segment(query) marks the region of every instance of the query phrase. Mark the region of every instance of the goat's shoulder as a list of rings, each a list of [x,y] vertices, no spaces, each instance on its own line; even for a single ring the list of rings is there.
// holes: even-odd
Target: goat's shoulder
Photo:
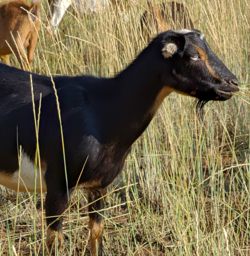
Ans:
[[[86,135],[82,137],[80,145],[79,150],[86,158],[86,168],[91,171],[84,178],[91,179],[98,179],[94,176],[98,176],[102,177],[102,183],[105,183],[106,185],[110,184],[122,168],[125,158],[130,148],[126,147],[122,147],[114,142],[105,143],[93,135]]]

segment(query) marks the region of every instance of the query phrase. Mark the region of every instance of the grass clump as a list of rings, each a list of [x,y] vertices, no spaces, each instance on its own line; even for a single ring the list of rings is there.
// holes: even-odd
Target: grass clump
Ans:
[[[196,28],[203,31],[210,45],[226,64],[237,76],[241,82],[241,92],[229,101],[221,103],[209,103],[205,109],[205,120],[203,124],[199,123],[196,116],[193,99],[173,94],[169,96],[161,107],[149,128],[137,142],[127,160],[123,172],[109,190],[106,207],[103,213],[105,217],[104,246],[106,255],[250,255],[250,249],[250,181],[250,60],[249,56],[250,36],[250,19],[249,4],[247,0],[222,1],[218,0],[189,0],[184,3],[188,7]],[[145,1],[141,0],[137,4],[118,12],[113,8],[109,8],[100,14],[90,14],[79,17],[70,9],[57,34],[51,38],[47,33],[43,24],[33,70],[43,74],[89,74],[101,76],[112,76],[127,65],[147,43],[143,37],[139,28],[140,17],[146,7]],[[0,255],[39,255],[42,251],[42,243],[46,240],[42,233],[41,220],[42,214],[36,210],[33,194],[19,194],[17,202],[15,194],[1,187],[0,226]],[[69,209],[65,212],[64,231],[67,238],[62,252],[56,254],[60,255],[84,255],[87,250],[88,231],[87,202],[84,191],[76,190],[73,195]],[[42,15],[44,21],[46,15],[45,8]],[[117,188],[121,183],[122,189]]]

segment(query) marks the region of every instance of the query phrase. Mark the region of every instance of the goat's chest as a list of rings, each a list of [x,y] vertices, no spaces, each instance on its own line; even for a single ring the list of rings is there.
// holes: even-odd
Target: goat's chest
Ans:
[[[84,182],[86,181],[92,183],[96,185],[97,183],[101,187],[105,187],[109,185],[123,168],[124,162],[128,153],[129,149],[125,149],[114,144],[110,145],[101,145],[95,144],[92,148],[88,150],[88,154],[85,171],[83,177]]]

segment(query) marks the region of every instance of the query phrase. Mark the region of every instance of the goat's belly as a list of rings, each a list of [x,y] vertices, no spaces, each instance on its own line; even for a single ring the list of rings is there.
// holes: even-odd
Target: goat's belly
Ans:
[[[31,160],[27,155],[23,153],[20,159],[20,168],[17,170],[13,172],[5,172],[4,170],[0,170],[0,184],[6,187],[16,191],[19,192],[35,192],[33,191],[42,192],[46,192],[47,189],[46,186],[45,178],[44,178],[46,170],[46,164],[42,163],[41,170],[41,172],[39,169]]]

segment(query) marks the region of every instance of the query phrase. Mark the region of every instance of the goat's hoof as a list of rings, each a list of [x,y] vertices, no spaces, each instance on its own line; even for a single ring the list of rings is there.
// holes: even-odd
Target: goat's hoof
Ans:
[[[56,248],[58,248],[60,250],[62,249],[64,242],[64,236],[62,232],[63,231],[56,231],[49,228],[47,232],[47,242],[46,240],[47,247],[49,251],[54,250]]]

